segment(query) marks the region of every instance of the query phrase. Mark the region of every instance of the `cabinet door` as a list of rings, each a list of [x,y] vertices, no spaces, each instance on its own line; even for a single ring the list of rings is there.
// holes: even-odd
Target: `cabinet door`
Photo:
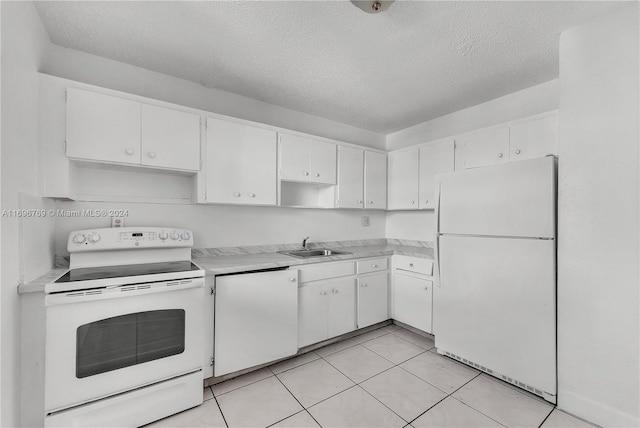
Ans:
[[[422,209],[428,209],[435,208],[435,202],[434,198],[435,188],[435,182],[434,178],[436,174],[454,171],[454,139],[448,139],[429,144],[424,146],[419,149],[420,160],[419,161],[419,207]]]
[[[215,314],[215,365],[214,370],[215,376],[219,376],[293,355],[297,352],[297,301],[298,297],[297,270],[280,271],[224,276],[216,279]]]
[[[280,161],[279,165],[280,173],[280,178],[284,180],[301,181],[309,181],[310,174],[309,167],[309,141],[307,138],[286,134],[281,134],[280,139],[280,146],[279,151]]]
[[[140,103],[133,101],[88,91],[72,88],[67,88],[67,107],[66,156],[74,158],[129,164],[140,164],[140,136],[141,130]]]
[[[386,209],[387,203],[387,155],[383,153],[371,152],[366,151],[364,156],[365,158],[365,178],[364,182],[365,200],[365,208],[376,209]]]
[[[416,276],[395,272],[394,277],[393,306],[393,318],[408,325],[426,332],[432,333],[432,304],[433,282]]]
[[[364,170],[364,151],[359,149],[342,146],[338,148],[338,177],[337,208],[363,208],[363,198],[364,182],[363,184]]]
[[[309,140],[309,147],[310,181],[319,183],[336,184],[337,152],[337,146],[336,144],[313,140]]]
[[[355,314],[356,305],[355,298],[354,279],[351,277],[334,280],[326,283],[327,295],[329,295],[327,337],[330,338],[355,330],[356,325]]]
[[[249,204],[270,205],[276,205],[277,201],[277,156],[276,154],[277,142],[276,132],[271,130],[263,129],[250,126],[244,126],[244,133],[243,141],[244,149],[244,191],[243,198],[244,202]]]
[[[298,347],[301,348],[327,339],[327,329],[328,303],[329,295],[325,287],[320,284],[309,284],[299,287],[298,296]]]
[[[397,209],[418,209],[418,148],[399,152],[393,152],[389,154],[389,166],[388,207],[390,210]]]
[[[356,283],[358,308],[357,315],[357,325],[359,329],[389,319],[388,306],[388,273],[384,271],[375,274],[359,277]]]
[[[457,164],[455,169],[464,169],[487,166],[497,164],[504,163],[509,161],[509,128],[506,126],[481,131],[456,138],[456,149],[461,151],[461,159],[462,165]]]
[[[200,117],[194,114],[157,106],[142,104],[141,164],[146,165],[167,168],[196,171],[200,170]]]
[[[558,117],[557,113],[540,118],[515,124],[510,127],[510,161],[529,159],[543,157],[549,154],[557,154]]]
[[[244,126],[232,122],[210,118],[207,118],[206,178],[206,201],[214,203],[240,203],[244,192],[243,155]]]

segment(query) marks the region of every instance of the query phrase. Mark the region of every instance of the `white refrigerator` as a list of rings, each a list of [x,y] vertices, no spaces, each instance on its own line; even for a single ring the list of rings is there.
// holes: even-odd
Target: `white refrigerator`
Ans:
[[[438,352],[458,360],[540,396],[552,403],[556,402],[556,173],[555,157],[548,157],[438,175],[438,186],[436,252],[437,284],[434,290],[434,336]]]

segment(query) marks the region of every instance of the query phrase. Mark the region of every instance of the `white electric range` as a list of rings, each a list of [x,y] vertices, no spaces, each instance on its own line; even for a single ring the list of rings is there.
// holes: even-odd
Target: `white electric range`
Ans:
[[[55,281],[45,286],[46,324],[45,397],[45,426],[105,426],[136,427],[198,405],[202,403],[202,364],[204,271],[191,262],[192,233],[188,230],[150,227],[125,227],[74,231],[69,236],[70,270]]]

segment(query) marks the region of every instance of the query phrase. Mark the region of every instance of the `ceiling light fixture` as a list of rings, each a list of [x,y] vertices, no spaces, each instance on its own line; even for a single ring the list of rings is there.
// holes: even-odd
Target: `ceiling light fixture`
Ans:
[[[374,1],[368,0],[351,0],[352,3],[360,9],[367,13],[379,13],[387,9],[391,4],[395,0],[372,0]]]

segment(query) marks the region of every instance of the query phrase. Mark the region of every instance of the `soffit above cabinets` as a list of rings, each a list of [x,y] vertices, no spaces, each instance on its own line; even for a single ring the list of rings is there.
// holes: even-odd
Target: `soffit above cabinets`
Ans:
[[[186,2],[143,1],[112,2],[105,1],[45,1],[36,3],[43,23],[53,43],[278,105],[380,133],[386,134],[547,81],[558,77],[558,56],[559,36],[562,31],[620,6],[622,2],[551,1],[529,2],[463,2],[397,1],[380,14],[365,14],[348,1]]]

